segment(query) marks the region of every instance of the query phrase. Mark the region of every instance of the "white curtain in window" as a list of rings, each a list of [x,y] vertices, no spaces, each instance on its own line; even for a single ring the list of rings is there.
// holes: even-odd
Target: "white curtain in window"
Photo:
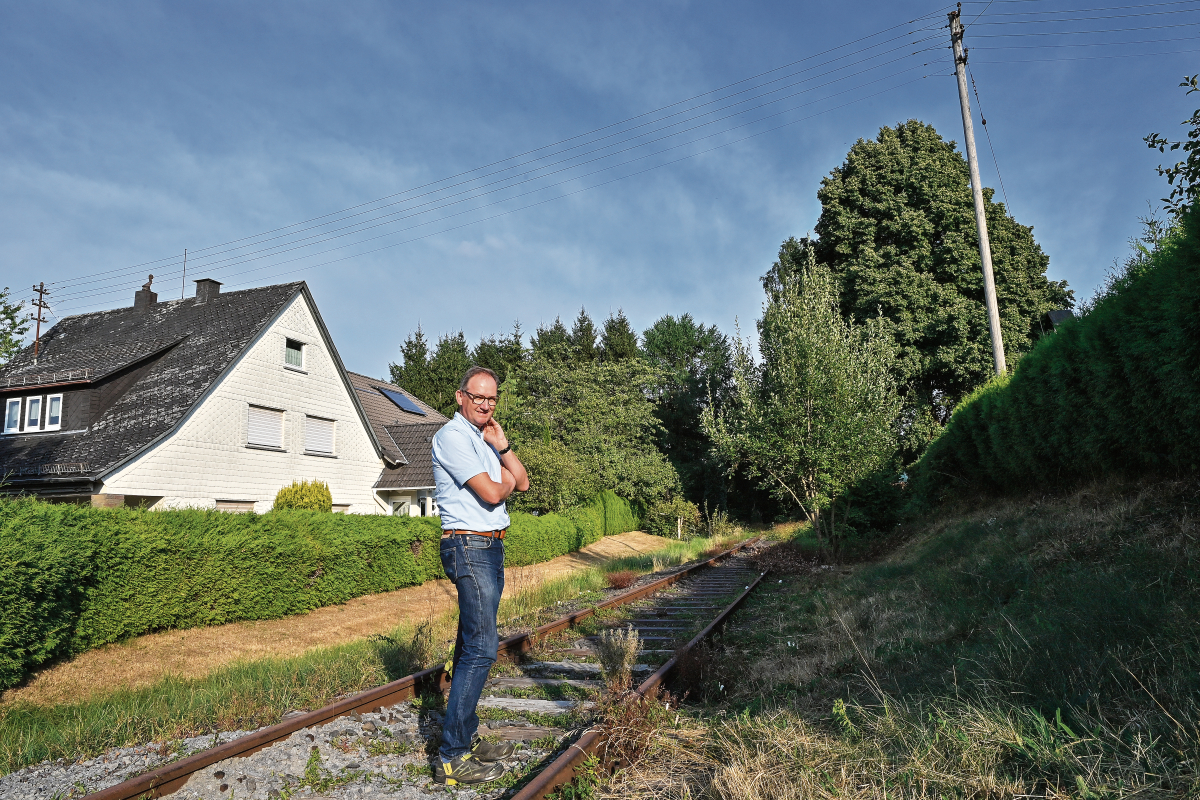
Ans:
[[[252,445],[282,448],[283,412],[254,406],[250,406],[248,417],[247,444]]]
[[[309,416],[306,420],[305,433],[305,451],[314,453],[333,454],[334,432],[334,421]]]

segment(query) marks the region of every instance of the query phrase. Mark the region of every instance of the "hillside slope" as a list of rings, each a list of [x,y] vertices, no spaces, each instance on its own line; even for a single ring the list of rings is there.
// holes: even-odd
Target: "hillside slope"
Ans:
[[[881,560],[844,569],[802,566],[776,578],[742,610],[712,655],[688,667],[701,679],[703,700],[661,744],[659,754],[606,789],[609,796],[818,797],[940,796],[979,797],[1022,795],[1101,797],[1140,794],[1200,797],[1200,554],[1193,485],[1172,484],[1130,489],[1094,487],[1063,499],[1026,497],[948,512],[909,527],[903,545]],[[802,564],[801,542],[788,542],[766,564]]]

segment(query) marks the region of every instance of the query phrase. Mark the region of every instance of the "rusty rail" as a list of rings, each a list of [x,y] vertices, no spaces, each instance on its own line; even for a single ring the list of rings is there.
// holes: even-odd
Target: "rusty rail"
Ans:
[[[103,790],[85,796],[80,800],[130,800],[161,797],[182,787],[195,772],[229,758],[247,756],[287,737],[296,731],[356,712],[367,712],[412,698],[422,691],[446,689],[450,683],[443,666],[437,666],[343,699],[323,708],[300,715],[145,773]],[[578,611],[530,631],[499,642],[499,655],[512,658],[530,649],[535,641],[545,636],[565,630],[594,614],[596,610],[622,606],[658,591],[741,550],[761,537],[746,540],[706,561],[693,564],[645,585],[613,597],[594,607]]]
[[[553,762],[536,776],[515,795],[511,800],[541,800],[558,791],[578,774],[583,763],[590,756],[600,751],[604,743],[603,732],[593,727],[585,733]],[[739,596],[685,646],[676,651],[672,658],[636,688],[628,699],[640,699],[663,682],[669,673],[675,669],[679,658],[705,639],[731,615],[763,579],[766,573],[761,573]]]

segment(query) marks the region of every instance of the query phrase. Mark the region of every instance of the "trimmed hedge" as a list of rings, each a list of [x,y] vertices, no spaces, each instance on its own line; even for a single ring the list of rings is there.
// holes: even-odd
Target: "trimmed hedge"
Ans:
[[[936,502],[949,488],[969,487],[993,491],[1070,485],[1109,475],[1176,474],[1197,469],[1200,454],[1200,215],[1193,209],[1181,221],[1182,230],[1152,256],[1151,267],[1099,302],[1087,316],[1068,322],[1021,359],[1011,377],[996,379],[966,399],[911,472],[917,499]]]
[[[444,577],[439,556],[440,527],[438,518],[345,515],[291,510],[260,515],[191,510],[151,511],[50,504],[28,499],[0,499],[0,690],[19,684],[34,668],[53,659],[156,630],[177,629],[292,615],[373,593],[389,591]],[[538,517],[515,513],[506,542],[506,566],[523,566],[548,560],[620,531],[621,514],[614,514],[614,527],[606,528],[603,501],[585,508]]]

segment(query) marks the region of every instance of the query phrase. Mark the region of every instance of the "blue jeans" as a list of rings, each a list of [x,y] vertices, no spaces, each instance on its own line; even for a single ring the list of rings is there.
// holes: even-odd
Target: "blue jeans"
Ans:
[[[441,539],[440,555],[444,571],[457,588],[459,608],[459,621],[453,660],[452,681],[444,719],[440,756],[444,763],[469,751],[479,723],[476,707],[492,666],[496,662],[498,648],[497,611],[504,584],[504,548],[502,540],[471,534],[455,534]]]

